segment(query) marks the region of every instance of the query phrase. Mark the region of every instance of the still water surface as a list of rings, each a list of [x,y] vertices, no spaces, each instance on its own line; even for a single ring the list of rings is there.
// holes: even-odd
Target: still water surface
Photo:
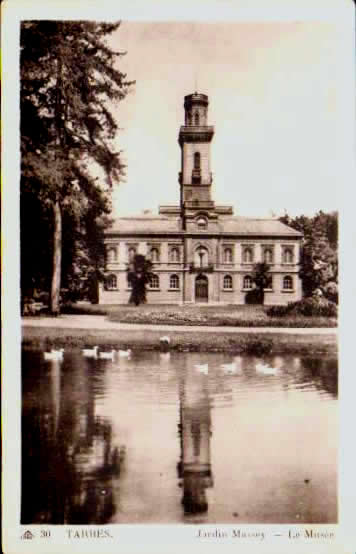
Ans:
[[[115,361],[84,358],[78,349],[66,349],[63,361],[44,361],[42,351],[26,348],[23,352],[22,473],[22,523],[102,524],[107,523],[331,523],[337,521],[337,360],[280,356],[260,358],[225,354],[134,352],[130,359],[117,357]]]

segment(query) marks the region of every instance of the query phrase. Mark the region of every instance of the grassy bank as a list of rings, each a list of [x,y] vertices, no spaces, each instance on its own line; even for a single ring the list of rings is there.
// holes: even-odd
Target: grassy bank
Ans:
[[[324,335],[312,334],[304,335],[296,333],[291,334],[273,333],[253,333],[233,334],[202,332],[198,328],[193,331],[183,331],[163,333],[170,336],[172,350],[182,351],[230,352],[235,354],[248,353],[257,355],[290,353],[298,355],[333,354],[337,353],[337,337],[332,334]],[[103,348],[130,348],[140,350],[156,350],[160,348],[159,339],[163,332],[158,329],[154,330],[141,329],[129,330],[96,330],[55,328],[23,327],[23,344],[39,347],[45,349],[53,347],[79,347],[99,345]]]
[[[65,306],[64,313],[78,314],[107,315],[111,321],[127,323],[170,325],[209,326],[264,327],[313,328],[321,327],[325,328],[338,326],[336,318],[320,317],[307,317],[299,315],[289,315],[281,317],[269,317],[266,312],[267,308],[263,306],[239,305],[214,306],[210,305],[205,306],[187,305],[182,306],[176,305],[142,305],[138,307],[127,305],[105,305],[76,304]]]

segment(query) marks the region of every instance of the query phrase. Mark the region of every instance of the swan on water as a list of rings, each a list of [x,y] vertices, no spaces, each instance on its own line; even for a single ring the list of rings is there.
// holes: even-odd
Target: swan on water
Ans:
[[[101,359],[114,360],[115,354],[116,354],[116,350],[112,349],[111,351],[107,352],[99,352],[99,358]]]
[[[98,346],[95,346],[91,349],[82,349],[82,354],[86,357],[91,357],[96,358],[98,353]]]

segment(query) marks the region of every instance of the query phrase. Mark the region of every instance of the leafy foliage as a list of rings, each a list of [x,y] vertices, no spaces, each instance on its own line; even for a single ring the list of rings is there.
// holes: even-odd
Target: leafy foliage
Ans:
[[[304,236],[302,247],[300,276],[302,280],[304,296],[309,297],[316,293],[320,293],[325,297],[337,303],[338,297],[338,256],[337,252],[338,244],[338,216],[337,212],[327,213],[320,211],[314,217],[298,216],[294,219],[286,215],[280,218],[280,220],[295,229],[302,232]]]
[[[296,302],[292,302],[285,306],[272,306],[266,310],[267,316],[278,317],[300,315],[308,317],[330,317],[337,318],[337,307],[335,303],[324,298],[309,297]]]
[[[267,263],[263,262],[258,262],[260,263],[256,263],[253,270],[252,279],[255,284],[256,288],[254,292],[255,292],[256,299],[257,303],[263,304],[264,300],[264,289],[269,287],[271,282],[270,267]]]
[[[152,268],[152,262],[144,256],[140,254],[136,254],[130,263],[127,270],[127,279],[132,288],[132,290],[129,301],[130,304],[138,305],[146,302],[146,286],[149,281]]]
[[[113,51],[106,42],[106,37],[118,29],[119,23],[100,23],[85,21],[43,21],[23,21],[21,29],[21,244],[22,289],[52,287],[52,311],[58,310],[58,298],[61,284],[74,293],[91,274],[100,279],[100,267],[104,265],[104,253],[100,242],[111,208],[110,195],[112,186],[120,181],[124,173],[124,166],[114,140],[119,125],[112,113],[113,107],[125,97],[132,84],[117,67],[118,60],[123,53]]]

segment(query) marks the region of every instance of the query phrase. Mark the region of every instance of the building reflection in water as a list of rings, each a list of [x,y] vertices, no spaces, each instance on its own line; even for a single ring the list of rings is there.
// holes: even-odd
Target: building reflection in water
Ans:
[[[115,511],[113,491],[114,481],[118,478],[124,455],[124,448],[113,444],[111,423],[96,413],[97,396],[101,386],[103,374],[99,374],[96,360],[85,360],[79,355],[73,364],[66,367],[65,362],[56,361],[46,362],[39,359],[37,364],[28,364],[29,372],[25,377],[22,423],[22,486],[21,523],[84,524],[102,524],[108,522]]]
[[[182,503],[186,514],[194,514],[206,512],[209,508],[206,493],[207,488],[213,486],[213,481],[211,469],[210,443],[211,431],[211,409],[207,384],[208,376],[195,373],[193,367],[186,367],[182,373],[180,383],[180,415],[179,430],[181,450],[181,456],[178,466],[178,473],[183,489]]]

